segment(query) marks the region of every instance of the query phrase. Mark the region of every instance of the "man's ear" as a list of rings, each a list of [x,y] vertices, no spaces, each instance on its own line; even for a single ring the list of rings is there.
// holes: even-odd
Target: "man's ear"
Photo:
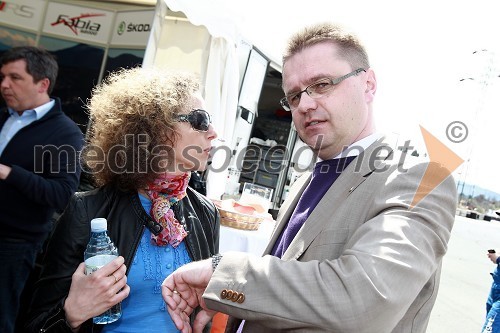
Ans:
[[[38,92],[41,93],[48,93],[48,90],[50,86],[50,80],[48,78],[44,78],[37,83],[39,87]]]
[[[365,93],[366,101],[370,103],[371,102],[373,102],[375,94],[376,94],[377,87],[377,83],[374,71],[372,69],[368,69],[366,75],[366,88]]]

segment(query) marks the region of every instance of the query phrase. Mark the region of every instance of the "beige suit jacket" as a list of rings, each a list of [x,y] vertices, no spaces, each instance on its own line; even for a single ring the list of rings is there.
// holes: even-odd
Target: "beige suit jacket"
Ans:
[[[323,197],[304,224],[281,259],[268,255],[291,215],[301,194],[309,182],[310,174],[305,175],[294,184],[278,215],[276,228],[262,258],[245,253],[230,252],[224,255],[205,292],[204,299],[209,308],[231,315],[226,332],[234,332],[238,324],[235,318],[246,319],[243,332],[327,332],[350,333],[424,333],[438,290],[441,262],[446,250],[453,223],[457,200],[455,184],[451,175],[435,188],[424,188],[425,198],[412,208],[411,204],[428,163],[412,161],[414,157],[394,152],[380,140],[370,146],[348,166]],[[222,290],[231,290],[246,297],[241,303],[221,297]]]

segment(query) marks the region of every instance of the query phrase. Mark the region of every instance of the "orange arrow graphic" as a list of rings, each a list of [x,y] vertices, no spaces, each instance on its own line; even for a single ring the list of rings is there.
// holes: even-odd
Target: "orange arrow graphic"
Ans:
[[[426,170],[418,187],[412,202],[411,207],[414,207],[455,170],[465,161],[462,159],[424,128],[421,125],[420,127],[429,156],[430,162]]]

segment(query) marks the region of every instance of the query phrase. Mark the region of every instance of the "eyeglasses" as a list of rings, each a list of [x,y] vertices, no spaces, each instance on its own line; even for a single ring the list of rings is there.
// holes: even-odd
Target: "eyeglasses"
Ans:
[[[180,122],[189,122],[192,128],[197,131],[202,132],[207,132],[210,124],[211,124],[211,120],[210,115],[207,111],[200,109],[196,109],[187,114],[183,114],[177,115],[176,120]]]
[[[333,87],[349,77],[359,74],[361,72],[366,72],[366,70],[362,68],[355,69],[356,70],[338,78],[325,78],[318,81],[308,86],[304,90],[294,93],[290,94],[282,98],[280,101],[281,106],[287,111],[291,111],[297,108],[300,102],[301,97],[302,93],[306,92],[311,98],[316,99],[321,97],[325,94],[333,89]]]

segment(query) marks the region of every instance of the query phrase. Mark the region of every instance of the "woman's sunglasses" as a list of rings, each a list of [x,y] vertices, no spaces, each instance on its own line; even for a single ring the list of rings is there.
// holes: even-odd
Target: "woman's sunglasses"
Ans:
[[[207,111],[200,109],[196,109],[187,114],[183,114],[177,115],[176,120],[180,122],[189,122],[192,128],[197,131],[203,132],[207,132],[210,124],[211,124],[211,120],[210,115]]]

